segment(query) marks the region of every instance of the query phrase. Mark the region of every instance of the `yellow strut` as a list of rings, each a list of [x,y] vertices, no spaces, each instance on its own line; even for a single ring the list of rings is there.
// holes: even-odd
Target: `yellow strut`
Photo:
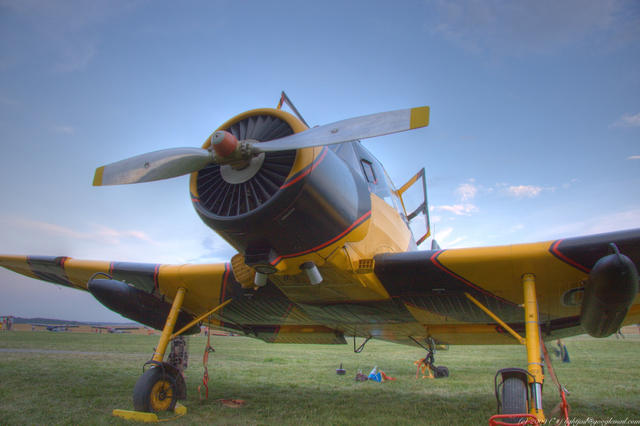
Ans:
[[[201,321],[205,318],[214,313],[228,304],[233,300],[229,299],[202,315],[192,321],[176,332],[171,335],[169,340],[171,340],[178,336],[190,328],[195,324]]]
[[[476,305],[481,309],[507,331],[521,344],[525,345],[525,339],[520,336],[517,332],[510,327],[503,321],[491,311],[487,308],[480,302],[468,293],[464,292],[465,296]]]
[[[538,317],[538,309],[535,285],[535,275],[531,274],[523,274],[522,279],[524,290],[525,323],[528,372],[534,377],[529,379],[531,400],[529,406],[530,408],[529,413],[534,415],[541,423],[545,421],[542,406],[542,385],[544,378],[541,361],[541,344]]]
[[[166,349],[169,342],[177,320],[180,309],[184,300],[185,288],[179,287],[172,304],[169,314],[166,321],[157,347],[151,360],[161,363],[163,360]]]

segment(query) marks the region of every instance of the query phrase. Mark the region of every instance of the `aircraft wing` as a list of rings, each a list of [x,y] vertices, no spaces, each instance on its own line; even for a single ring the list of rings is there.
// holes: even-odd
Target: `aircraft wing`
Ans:
[[[126,294],[130,300],[123,300],[119,302],[129,304],[126,310],[110,308],[130,318],[127,314],[139,308],[151,311],[168,311],[169,303],[174,297],[179,287],[187,288],[183,305],[183,309],[192,317],[205,312],[218,305],[225,296],[223,291],[230,275],[230,265],[225,263],[211,264],[178,265],[79,260],[68,257],[31,256],[0,256],[0,266],[29,277],[76,289],[88,291],[87,284],[92,277],[101,278],[111,277],[112,279],[126,283],[138,290]]]
[[[161,330],[178,288],[186,288],[182,309],[175,328],[180,328],[192,319],[209,311],[228,299],[234,299],[231,303],[206,320],[211,326],[253,336],[268,342],[337,344],[346,343],[343,336],[336,330],[311,319],[279,291],[276,286],[270,283],[254,295],[252,289],[246,289],[235,279],[230,263],[177,265],[78,260],[66,257],[18,256],[0,256],[0,266],[30,277],[77,289],[89,291],[87,284],[92,277],[103,278],[109,277],[124,284],[117,286],[123,292],[115,292],[105,299],[92,288],[91,293],[108,307],[128,318],[157,329]],[[194,326],[192,332],[199,332],[199,328]]]
[[[534,274],[541,321],[550,330],[574,329],[573,335],[579,327],[582,301],[582,290],[594,266],[598,260],[612,253],[612,243],[640,269],[640,229],[537,243],[490,247],[439,250],[381,254],[375,257],[375,274],[393,299],[402,301],[414,318],[426,326],[432,325],[430,331],[435,335],[438,329],[445,334],[452,323],[461,322],[476,324],[496,324],[493,320],[472,302],[466,294],[475,298],[506,322],[518,328],[524,328],[524,315],[521,307],[524,297],[522,278],[523,274]],[[640,322],[640,297],[636,296],[624,322],[626,324]],[[449,335],[445,340],[453,341],[460,340]],[[572,299],[572,292],[576,292],[580,295]]]

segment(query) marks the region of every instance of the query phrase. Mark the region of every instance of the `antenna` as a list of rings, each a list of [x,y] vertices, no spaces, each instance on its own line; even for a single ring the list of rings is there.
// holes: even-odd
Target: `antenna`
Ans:
[[[302,122],[309,128],[311,127],[308,124],[304,119],[292,102],[283,90],[281,93],[281,97],[277,106],[278,111],[282,108],[283,103],[286,103],[289,107]]]

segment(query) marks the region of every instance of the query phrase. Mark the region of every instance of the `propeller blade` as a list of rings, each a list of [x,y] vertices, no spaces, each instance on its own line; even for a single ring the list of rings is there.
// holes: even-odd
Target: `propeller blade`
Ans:
[[[420,107],[386,112],[352,118],[313,128],[282,138],[254,144],[253,148],[258,152],[278,151],[335,144],[385,135],[427,126],[429,122],[429,106]]]
[[[208,150],[197,148],[174,148],[157,151],[136,156],[97,168],[95,173],[93,185],[96,186],[130,184],[160,180],[176,177],[197,171],[204,167],[213,161],[213,154]]]

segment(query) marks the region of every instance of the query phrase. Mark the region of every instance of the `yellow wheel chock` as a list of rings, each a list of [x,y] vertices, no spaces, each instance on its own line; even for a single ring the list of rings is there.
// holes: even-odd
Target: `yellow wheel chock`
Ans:
[[[173,412],[175,415],[171,417],[167,418],[159,418],[156,413],[144,412],[130,410],[114,409],[112,413],[113,416],[122,418],[128,420],[130,420],[147,423],[153,423],[162,421],[166,421],[175,419],[184,415],[187,413],[187,408],[179,403],[177,403]]]

